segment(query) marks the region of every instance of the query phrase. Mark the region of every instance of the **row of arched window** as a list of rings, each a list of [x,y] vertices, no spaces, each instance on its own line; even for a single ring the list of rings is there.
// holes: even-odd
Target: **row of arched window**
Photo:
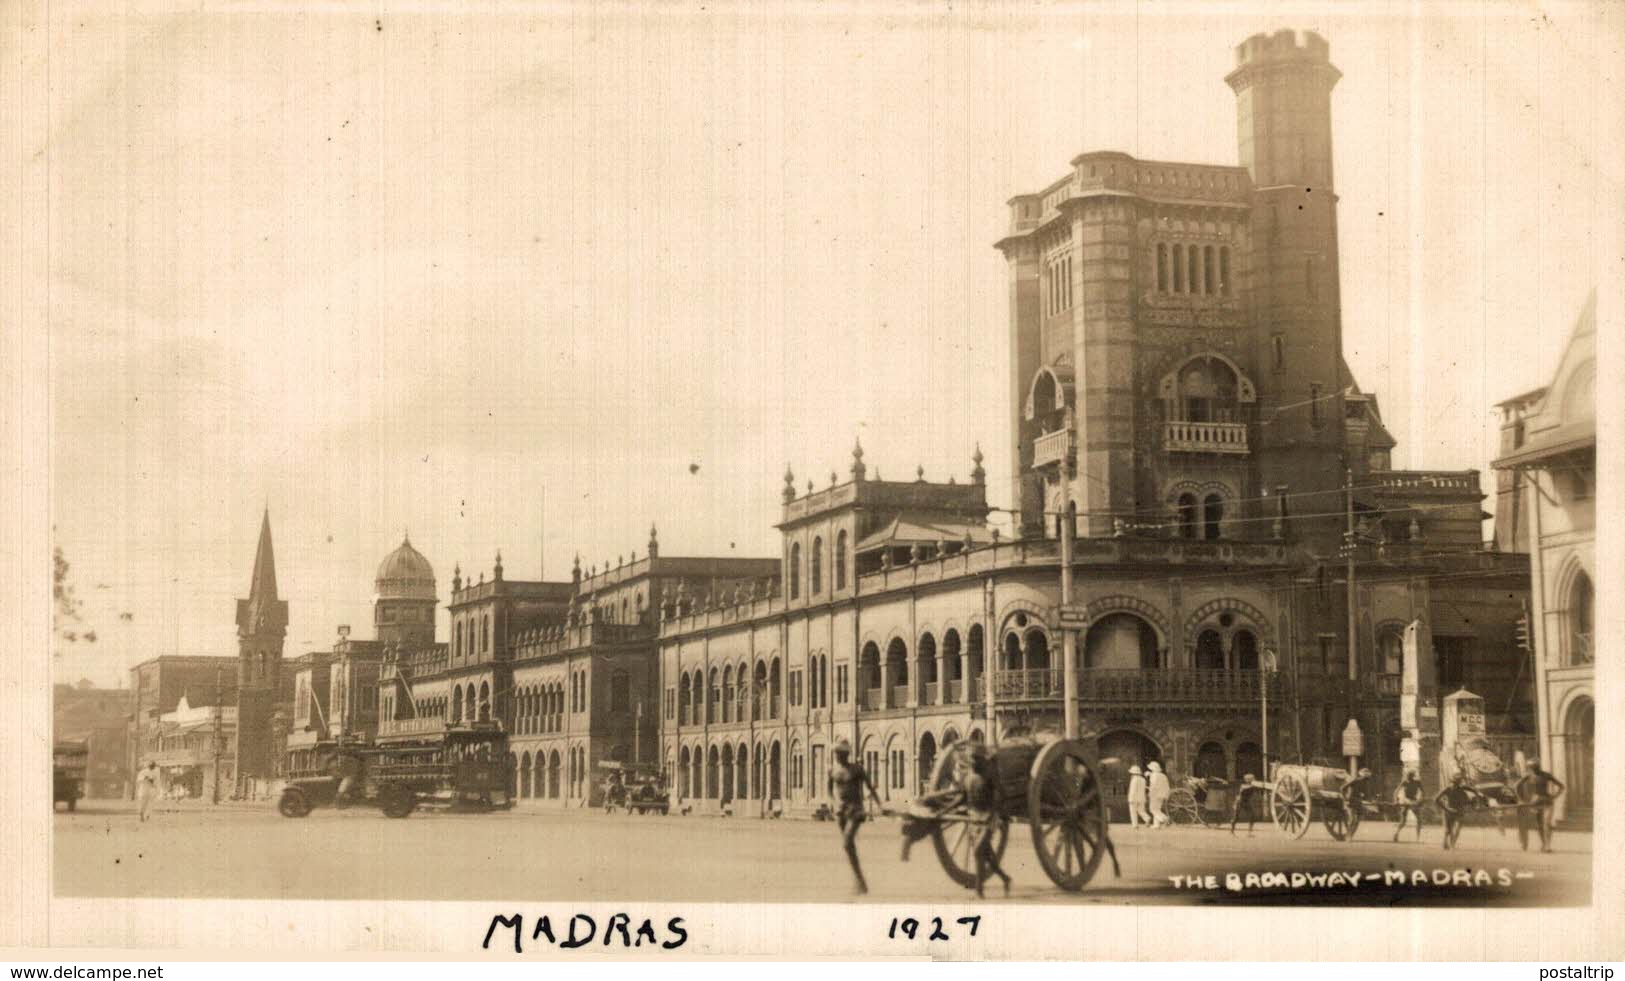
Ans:
[[[911,693],[917,700],[916,704],[952,704],[971,700],[972,693],[966,690],[965,679],[979,679],[983,671],[983,631],[979,624],[969,628],[963,643],[959,631],[951,628],[943,633],[940,653],[936,637],[930,631],[921,635],[914,657],[910,658],[906,642],[900,637],[891,639],[883,657],[879,646],[871,641],[859,652],[858,681],[861,708],[874,709],[906,706]],[[911,660],[915,670],[911,673]]]
[[[454,687],[451,700],[451,722],[458,723],[478,721],[482,722],[491,721],[491,692],[489,682],[483,680],[479,685],[477,697],[475,688],[472,682],[465,688],[461,684]]]
[[[1169,294],[1206,295],[1232,296],[1231,277],[1231,251],[1229,246],[1200,245],[1179,243],[1157,243],[1155,253],[1157,292]]]
[[[562,731],[566,703],[565,686],[561,683],[553,683],[524,687],[515,692],[515,730],[521,734],[549,733]]]
[[[808,579],[810,587],[810,595],[815,597],[821,594],[824,588],[823,577],[824,541],[821,536],[814,536],[808,558]],[[847,587],[848,533],[844,528],[836,534],[833,559],[834,580],[832,588],[835,592],[843,590]],[[795,542],[791,546],[786,579],[789,585],[789,599],[795,600],[800,598],[801,592],[803,557],[801,543]]]
[[[753,677],[745,662],[710,669],[708,677],[702,669],[682,673],[677,690],[677,721],[679,725],[720,724],[778,718],[781,686],[781,661],[776,657],[769,661],[757,660]]]
[[[487,613],[484,618],[461,620],[454,626],[452,643],[453,647],[452,653],[454,658],[471,657],[489,652],[491,639],[491,617]]]

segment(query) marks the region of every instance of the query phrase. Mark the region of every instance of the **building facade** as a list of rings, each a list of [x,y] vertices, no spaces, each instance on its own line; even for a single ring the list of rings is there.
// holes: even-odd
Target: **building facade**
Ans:
[[[132,708],[132,693],[128,688],[102,689],[85,679],[74,685],[58,684],[53,687],[53,741],[79,740],[84,742],[88,751],[84,793],[86,797],[111,799],[126,796],[128,776],[128,726]]]
[[[1594,293],[1581,313],[1550,384],[1502,403],[1501,456],[1493,463],[1498,472],[1498,531],[1502,548],[1530,552],[1532,581],[1528,629],[1538,697],[1540,755],[1548,769],[1567,785],[1568,791],[1557,799],[1555,817],[1571,826],[1590,827],[1593,804],[1595,685],[1594,595],[1596,515],[1596,299]]]
[[[870,480],[858,446],[847,482],[801,494],[785,475],[780,577],[766,595],[711,592],[661,605],[662,761],[682,797],[703,809],[741,798],[791,810],[822,804],[831,744],[847,737],[889,800],[908,799],[925,784],[943,746],[970,735],[991,739],[1062,728],[1062,652],[1076,643],[1081,737],[1124,764],[1159,759],[1172,773],[1234,778],[1265,772],[1265,755],[1340,763],[1351,721],[1360,734],[1362,760],[1392,786],[1409,766],[1436,780],[1441,684],[1494,686],[1506,737],[1532,732],[1527,679],[1518,682],[1514,627],[1527,583],[1526,558],[1485,549],[1478,472],[1394,471],[1376,397],[1360,391],[1343,360],[1329,94],[1339,75],[1322,38],[1286,31],[1245,40],[1227,82],[1237,95],[1240,167],[1142,161],[1120,153],[1084,153],[1048,188],[1012,197],[1010,233],[997,243],[1009,266],[1011,445],[1018,514],[1014,541],[992,535],[979,452],[968,483]],[[1060,532],[1069,520],[1075,533],[1072,601],[1060,597]],[[1404,628],[1417,624],[1418,683],[1403,692]]]
[[[238,647],[236,716],[242,733],[235,743],[235,777],[246,787],[250,781],[268,780],[275,774],[282,749],[275,735],[281,728],[276,719],[279,706],[286,702],[282,664],[288,617],[288,604],[278,593],[268,508],[262,519],[248,597],[237,601],[236,618]]]

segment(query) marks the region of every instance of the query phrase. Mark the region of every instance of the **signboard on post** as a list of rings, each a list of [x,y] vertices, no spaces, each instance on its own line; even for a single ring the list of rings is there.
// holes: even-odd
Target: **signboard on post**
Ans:
[[[1364,755],[1363,748],[1363,734],[1356,719],[1350,718],[1342,733],[1342,754],[1346,757],[1359,757]]]
[[[1075,605],[1064,605],[1057,608],[1056,621],[1061,628],[1084,629],[1089,625],[1086,607]]]

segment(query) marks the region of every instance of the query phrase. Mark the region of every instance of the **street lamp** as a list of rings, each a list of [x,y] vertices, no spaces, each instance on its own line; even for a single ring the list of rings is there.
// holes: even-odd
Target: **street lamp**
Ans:
[[[1260,667],[1261,725],[1261,746],[1263,761],[1264,779],[1269,780],[1268,692],[1269,675],[1276,671],[1278,663],[1276,652],[1272,649],[1265,649],[1262,653]]]

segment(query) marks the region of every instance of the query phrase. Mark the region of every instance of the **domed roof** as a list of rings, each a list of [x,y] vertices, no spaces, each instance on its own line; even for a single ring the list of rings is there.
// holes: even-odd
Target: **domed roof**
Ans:
[[[403,538],[402,544],[384,558],[377,570],[375,584],[379,598],[418,599],[435,599],[435,577],[432,567],[426,558],[410,544],[409,538]]]

